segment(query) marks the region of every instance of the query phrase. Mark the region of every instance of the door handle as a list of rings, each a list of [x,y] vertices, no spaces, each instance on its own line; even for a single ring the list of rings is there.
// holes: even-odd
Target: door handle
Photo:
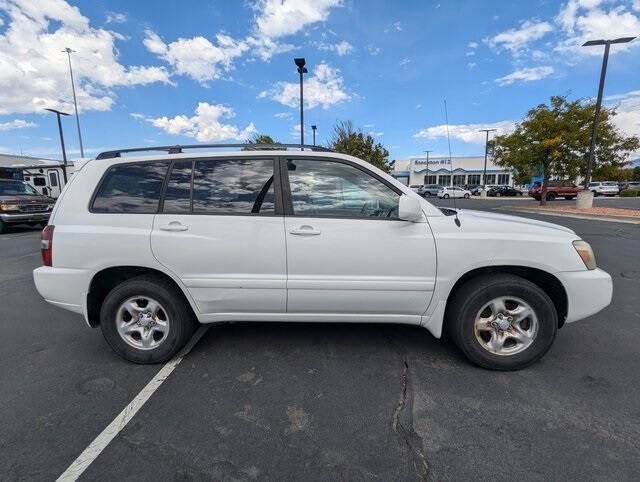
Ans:
[[[293,229],[289,231],[291,235],[306,236],[313,236],[320,235],[322,231],[314,229],[312,226],[308,225],[302,225],[297,229]]]
[[[168,224],[161,225],[160,224],[159,229],[165,231],[185,231],[189,229],[188,226],[184,225],[177,221],[173,221]]]

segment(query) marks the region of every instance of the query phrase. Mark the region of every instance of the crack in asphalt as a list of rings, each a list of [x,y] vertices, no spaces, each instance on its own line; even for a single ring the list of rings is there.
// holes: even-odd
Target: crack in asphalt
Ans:
[[[413,426],[413,398],[414,400],[412,385],[409,376],[409,364],[406,358],[388,333],[384,333],[389,343],[402,358],[403,369],[401,375],[401,390],[399,399],[392,416],[391,421],[391,428],[395,434],[399,436],[402,441],[406,446],[412,456],[413,467],[419,479],[427,481],[429,473],[429,467],[423,451],[423,443],[422,438],[415,430]]]

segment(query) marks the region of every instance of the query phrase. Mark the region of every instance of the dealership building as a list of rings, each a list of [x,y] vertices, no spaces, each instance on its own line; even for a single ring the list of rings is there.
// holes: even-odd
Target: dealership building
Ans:
[[[466,156],[462,157],[435,157],[431,158],[423,157],[413,157],[408,159],[396,160],[391,174],[402,183],[409,185],[435,184],[440,185],[456,185],[460,186],[481,184],[481,180],[484,167],[484,156]],[[487,158],[486,171],[487,176],[486,184],[513,185],[513,177],[511,171],[500,167],[494,164],[491,158]]]

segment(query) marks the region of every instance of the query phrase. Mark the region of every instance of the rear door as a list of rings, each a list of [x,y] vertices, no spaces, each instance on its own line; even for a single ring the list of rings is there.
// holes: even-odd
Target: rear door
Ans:
[[[391,315],[405,316],[407,322],[419,322],[419,316],[424,313],[431,298],[436,276],[436,256],[434,240],[428,224],[398,220],[398,205],[401,192],[357,164],[333,159],[289,158],[282,166],[287,213],[285,220],[287,247],[288,296],[287,313],[309,313],[321,315],[320,319],[336,319],[389,320]]]
[[[157,259],[180,278],[193,297],[201,313],[209,314],[240,313],[285,313],[286,304],[286,257],[283,220],[278,179],[274,175],[275,158],[256,157],[252,158],[229,157],[209,159],[177,160],[172,163],[159,213],[155,216],[151,238],[152,250]]]

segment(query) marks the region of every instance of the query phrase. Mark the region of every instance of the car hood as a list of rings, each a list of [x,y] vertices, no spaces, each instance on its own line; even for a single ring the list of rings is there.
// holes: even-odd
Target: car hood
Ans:
[[[55,201],[51,198],[46,196],[36,195],[0,195],[0,202],[14,203],[18,204],[39,203],[52,203]]]
[[[458,210],[458,216],[464,230],[487,231],[515,233],[527,233],[533,230],[540,231],[547,231],[550,235],[563,233],[577,235],[574,231],[566,227],[548,222],[540,221],[522,217],[475,210]]]

